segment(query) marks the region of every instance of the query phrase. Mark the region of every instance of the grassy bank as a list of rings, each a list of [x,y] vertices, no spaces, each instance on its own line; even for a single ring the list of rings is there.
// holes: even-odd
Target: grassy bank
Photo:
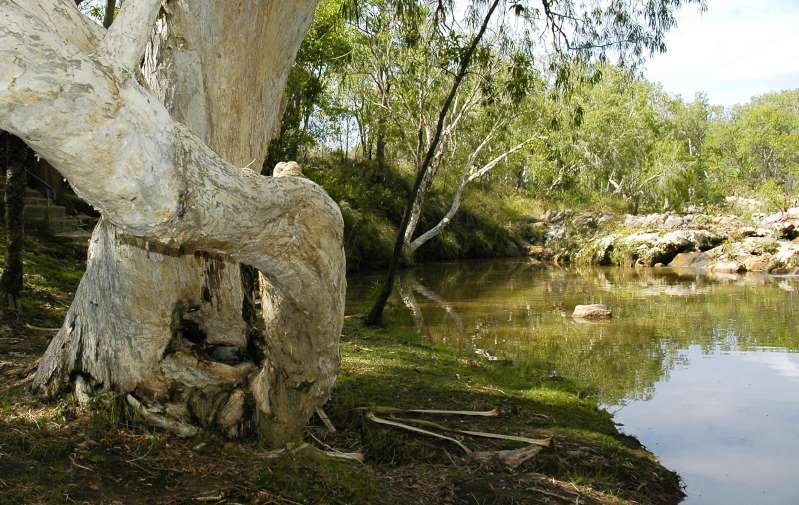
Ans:
[[[78,409],[71,397],[48,403],[28,394],[27,387],[35,362],[53,334],[37,325],[4,330],[0,336],[0,504],[112,503],[405,504],[500,504],[533,503],[639,503],[670,504],[680,501],[679,477],[665,469],[634,440],[620,435],[607,412],[598,410],[586,391],[543,368],[493,361],[449,347],[440,346],[397,328],[368,329],[355,319],[349,319],[342,337],[342,367],[336,388],[326,410],[337,432],[328,432],[317,418],[308,429],[304,446],[277,455],[253,441],[231,442],[206,433],[192,440],[180,440],[142,424],[118,407],[120,402],[111,397],[88,412]],[[476,462],[454,443],[375,424],[364,417],[363,407],[377,405],[419,409],[484,410],[499,409],[499,417],[422,416],[429,420],[455,428],[538,438],[551,437],[553,445],[513,471],[499,463]],[[31,238],[26,259],[26,305],[29,321],[56,326],[79,279],[80,252],[49,240]],[[519,443],[453,435],[473,450],[518,449]],[[333,459],[313,448],[363,452],[364,464]]]
[[[412,175],[390,167],[381,171],[371,162],[337,160],[329,157],[312,159],[304,163],[305,174],[323,187],[340,205],[344,219],[348,270],[352,271],[383,268],[388,265],[407,196],[412,186]],[[443,233],[418,250],[416,260],[423,261],[501,257],[519,255],[519,250],[515,242],[523,238],[528,215],[541,213],[540,204],[536,201],[488,184],[475,183],[468,191],[460,211]],[[434,186],[425,204],[418,229],[420,234],[433,226],[446,214],[451,202],[451,189]]]

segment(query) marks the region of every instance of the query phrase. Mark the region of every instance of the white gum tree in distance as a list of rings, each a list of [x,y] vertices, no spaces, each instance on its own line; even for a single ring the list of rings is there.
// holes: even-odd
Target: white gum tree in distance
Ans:
[[[108,31],[81,15],[73,0],[0,0],[0,128],[17,135],[60,171],[78,194],[103,214],[90,242],[87,269],[63,325],[40,362],[33,388],[52,396],[72,389],[84,401],[98,390],[114,390],[148,421],[183,435],[193,435],[201,426],[235,436],[255,431],[275,446],[297,438],[314,410],[326,401],[334,383],[339,361],[338,343],[343,320],[345,284],[342,219],[338,207],[321,188],[289,169],[283,177],[264,177],[244,167],[262,167],[269,141],[279,124],[280,102],[290,67],[312,17],[317,0],[127,0]],[[240,263],[260,270],[264,332],[253,332],[245,315]]]

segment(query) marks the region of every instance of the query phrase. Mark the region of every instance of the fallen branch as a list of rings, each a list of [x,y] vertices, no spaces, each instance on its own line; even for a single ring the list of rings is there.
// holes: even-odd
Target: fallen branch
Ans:
[[[457,439],[419,428],[398,422],[377,417],[372,411],[366,411],[366,418],[378,424],[382,424],[397,427],[409,431],[422,434],[449,441],[459,446],[468,455],[472,455],[473,451],[467,447]]]
[[[475,460],[485,462],[496,459],[512,469],[516,469],[524,463],[539,454],[545,447],[538,445],[530,445],[519,449],[511,450],[487,451],[479,451],[472,454],[472,456]]]
[[[419,414],[442,415],[482,416],[483,417],[496,417],[500,416],[500,411],[496,408],[489,411],[461,411],[439,410],[400,409],[400,408],[381,406],[374,406],[370,407],[362,407],[361,410],[382,414],[397,414],[410,413]]]
[[[334,433],[337,431],[335,427],[327,415],[324,411],[322,407],[316,407],[316,413],[317,415],[323,423],[329,432]]]
[[[329,457],[350,461],[354,461],[363,464],[365,460],[365,456],[361,451],[355,452],[351,452],[347,453],[335,450],[329,451],[319,451]]]
[[[458,429],[449,427],[425,420],[393,417],[386,419],[376,416],[375,411],[392,414],[397,413],[421,413],[473,415],[494,417],[499,415],[498,410],[482,411],[407,410],[390,407],[361,408],[365,411],[366,418],[376,423],[390,426],[448,441],[457,445],[472,459],[479,462],[484,462],[496,459],[510,468],[515,469],[538,454],[545,448],[551,446],[551,437],[537,439],[527,437]],[[439,433],[418,427],[413,425],[419,425],[447,432],[456,433],[476,437],[521,442],[529,445],[518,449],[490,451],[473,451],[459,440]]]
[[[464,430],[448,427],[432,422],[423,420],[400,418],[395,420],[409,423],[416,424],[430,427],[445,431],[463,434],[476,437],[514,441],[545,447],[551,446],[551,438],[535,439],[526,437],[493,433]]]

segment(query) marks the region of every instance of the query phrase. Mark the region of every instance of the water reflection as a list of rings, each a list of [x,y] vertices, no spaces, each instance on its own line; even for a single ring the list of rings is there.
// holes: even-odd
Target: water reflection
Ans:
[[[791,485],[799,475],[794,455],[799,454],[799,393],[799,333],[797,329],[799,278],[754,275],[701,276],[691,271],[598,269],[574,270],[540,269],[520,261],[426,265],[403,273],[392,307],[394,318],[406,318],[408,325],[429,338],[521,362],[536,363],[575,381],[617,414],[615,418],[683,476],[689,489],[687,503],[799,503],[799,492]],[[575,304],[604,303],[613,310],[614,319],[602,324],[578,324],[569,316]],[[362,312],[373,279],[367,276],[350,280],[350,312]]]

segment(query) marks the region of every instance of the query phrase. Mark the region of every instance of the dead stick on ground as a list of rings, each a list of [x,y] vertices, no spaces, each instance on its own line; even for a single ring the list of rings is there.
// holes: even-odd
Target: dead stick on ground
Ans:
[[[472,455],[472,450],[467,447],[457,439],[426,430],[412,426],[397,422],[377,417],[373,412],[367,410],[366,415],[368,419],[376,423],[397,427],[409,431],[449,441],[457,445],[467,453],[465,454]]]
[[[362,407],[359,409],[381,414],[392,414],[411,413],[420,414],[443,415],[479,416],[484,417],[496,417],[500,416],[500,411],[496,408],[489,411],[461,411],[439,410],[402,409],[393,407],[379,406],[374,406],[370,407]]]
[[[519,436],[464,430],[448,427],[432,422],[423,420],[404,418],[391,418],[401,422],[416,424],[430,427],[445,431],[463,434],[476,437],[506,440],[511,441],[516,441],[544,447],[549,447],[551,443],[551,438],[537,439]]]
[[[317,415],[323,423],[329,432],[334,433],[336,432],[336,429],[327,415],[324,411],[322,407],[316,407],[316,413]]]

